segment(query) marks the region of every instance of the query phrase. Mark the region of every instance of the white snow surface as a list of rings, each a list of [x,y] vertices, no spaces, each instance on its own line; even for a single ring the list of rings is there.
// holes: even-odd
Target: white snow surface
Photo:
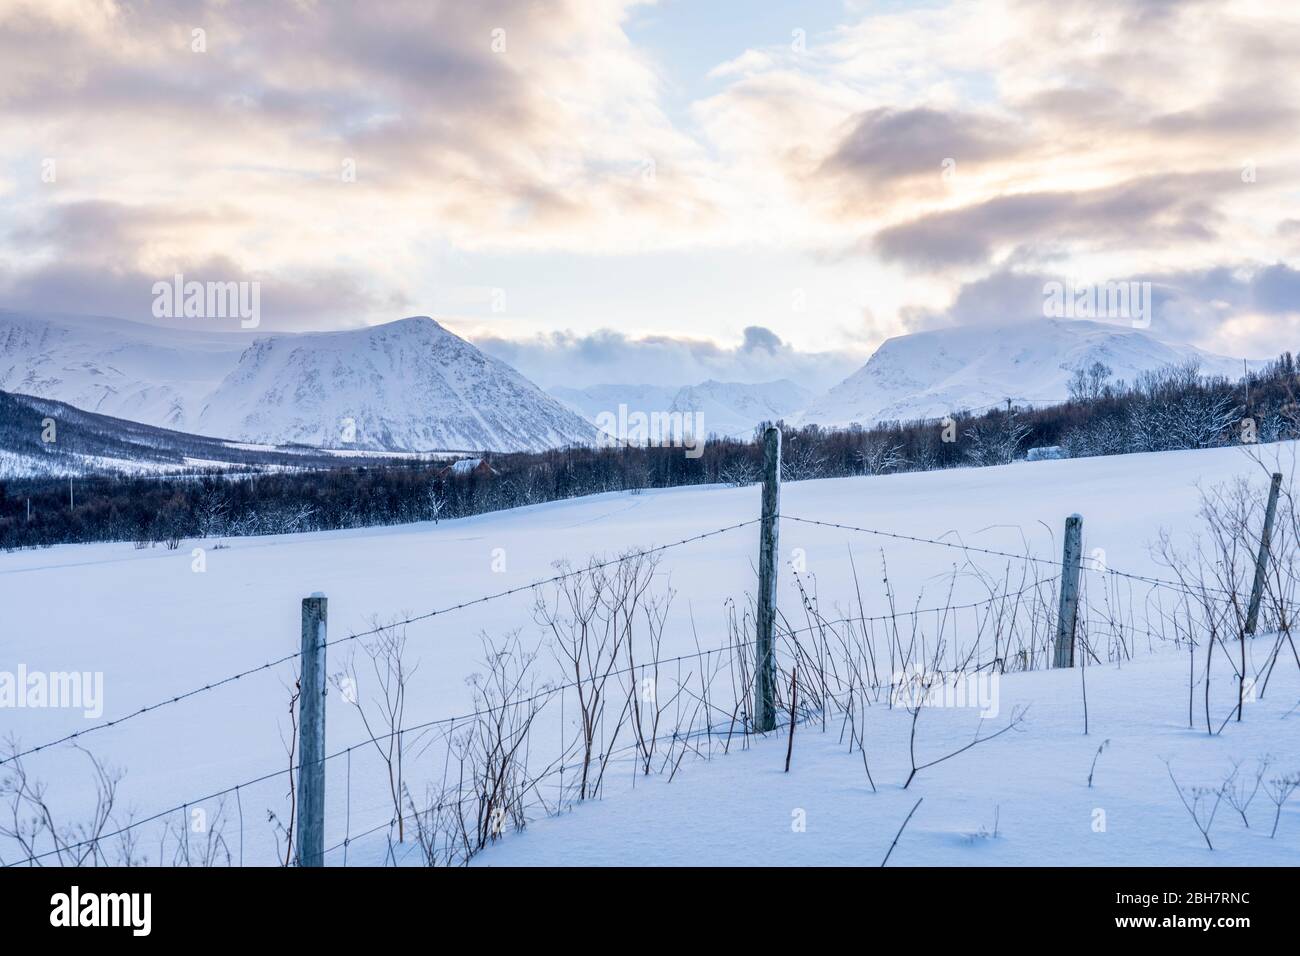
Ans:
[[[879,793],[870,793],[859,756],[839,743],[838,728],[798,727],[791,774],[783,775],[784,735],[705,760],[687,759],[676,777],[634,781],[628,764],[614,764],[603,799],[510,835],[479,858],[481,863],[877,863],[915,799],[925,797],[889,864],[1294,864],[1300,847],[1300,803],[1292,800],[1272,841],[1261,795],[1245,828],[1227,806],[1220,808],[1210,853],[1179,804],[1163,760],[1184,786],[1218,786],[1236,758],[1248,769],[1267,752],[1279,773],[1300,770],[1300,681],[1290,660],[1279,663],[1267,693],[1217,737],[1187,726],[1187,657],[1140,643],[1134,661],[1086,669],[1090,732],[1084,737],[1080,670],[1007,676],[1002,680],[1000,726],[1016,703],[1030,705],[1023,727],[924,772],[904,793],[907,725],[899,713],[876,708],[869,717],[868,752]],[[0,640],[7,669],[103,672],[105,700],[99,721],[66,709],[16,709],[4,714],[5,726],[25,747],[92,726],[299,649],[300,599],[319,590],[329,597],[329,638],[526,584],[554,573],[552,561],[663,544],[756,517],[759,489],[710,486],[594,496],[433,524],[259,538],[183,542],[179,550],[135,549],[130,543],[80,545],[0,554]],[[1164,576],[1148,549],[1162,527],[1186,543],[1197,528],[1198,485],[1246,476],[1263,487],[1266,472],[1239,447],[790,483],[783,488],[782,513],[965,542],[1056,558],[1063,519],[1076,510],[1084,516],[1084,550],[1102,546],[1112,568]],[[81,738],[81,744],[126,773],[119,799],[143,816],[285,767],[286,708],[295,669],[287,663]],[[512,632],[539,649],[540,678],[562,676],[532,614],[533,594],[525,592],[410,624],[408,662],[419,664],[408,688],[407,726],[473,709],[466,676],[481,669],[482,639]],[[854,608],[850,550],[862,577],[866,614],[882,612],[881,549],[899,607],[942,604],[959,554],[946,549],[786,521],[780,527],[783,559],[802,548],[825,610]],[[664,655],[725,645],[727,605],[753,591],[758,529],[751,525],[663,552],[658,589],[674,588]],[[384,862],[387,782],[370,744],[327,764],[327,862],[344,863],[343,837],[348,836],[347,862]],[[27,772],[48,782],[56,813],[84,814],[93,800],[86,758],[66,744],[26,757]],[[276,852],[266,810],[287,807],[283,777],[241,790],[245,863],[272,863]],[[917,738],[923,755],[937,755],[969,741],[979,719],[972,710],[925,709]],[[327,753],[367,740],[355,712],[330,692]],[[410,757],[407,784],[418,796],[443,759]],[[1235,689],[1225,665],[1216,674],[1214,712],[1224,715]],[[789,614],[800,606],[792,575],[781,574],[778,601]],[[329,671],[342,669],[350,644],[329,648]],[[983,596],[962,577],[953,603]],[[1105,739],[1092,790],[1085,786],[1089,763]],[[236,841],[235,805],[226,800],[227,839]],[[791,832],[793,810],[806,810],[807,831]],[[205,548],[206,571],[194,572],[194,548]],[[1106,811],[1106,832],[1093,832],[1094,810]],[[399,863],[417,862],[410,843],[398,848]],[[157,822],[141,844],[156,855]],[[995,572],[1006,562],[988,556],[980,565]],[[1265,446],[1264,453],[1295,454],[1288,446]],[[212,819],[218,804],[198,801]]]
[[[1044,405],[1064,401],[1068,396],[1068,384],[1075,371],[1100,361],[1112,370],[1112,381],[1122,379],[1133,384],[1143,372],[1196,360],[1203,375],[1222,375],[1236,381],[1244,374],[1242,360],[1215,355],[1186,344],[1163,342],[1148,331],[1103,322],[1042,318],[992,327],[971,326],[933,330],[895,337],[885,341],[862,368],[805,407],[799,421],[827,426],[938,418],[964,409],[978,412],[1000,404],[1008,397],[1021,404]]]
[[[1266,753],[1276,759],[1270,774],[1300,770],[1296,704],[1300,683],[1295,665],[1218,738],[1208,739],[1204,727],[1187,729],[1187,655],[1165,652],[1120,666],[1094,667],[1087,671],[1089,733],[1084,736],[1079,670],[1054,670],[1005,675],[1000,686],[1001,717],[981,723],[974,709],[928,708],[918,721],[918,762],[941,757],[1005,725],[1011,707],[1027,708],[1023,726],[924,771],[905,789],[911,716],[903,709],[872,708],[864,723],[875,793],[867,782],[860,755],[840,740],[840,720],[796,726],[790,773],[783,772],[788,740],[779,732],[752,746],[688,766],[671,782],[657,774],[636,780],[635,791],[582,805],[567,815],[541,820],[475,858],[478,865],[583,865],[878,866],[915,801],[923,800],[889,858],[888,866],[958,865],[1011,866],[1295,865],[1300,847],[1300,808],[1290,804],[1274,838],[1269,838],[1274,809],[1261,792],[1248,810],[1249,829],[1225,802],[1210,832],[1215,851],[1208,850],[1177,797],[1165,760],[1181,787],[1219,787],[1236,760],[1252,786],[1255,761]],[[1235,706],[1236,685],[1221,678],[1213,706],[1220,716]],[[1087,777],[1102,742],[1091,788]],[[805,830],[792,827],[800,810]]]

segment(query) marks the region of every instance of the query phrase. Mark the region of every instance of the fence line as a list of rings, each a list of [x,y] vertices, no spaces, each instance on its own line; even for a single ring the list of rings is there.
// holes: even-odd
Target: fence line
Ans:
[[[374,635],[391,627],[399,627],[527,591],[763,522],[759,517],[599,562],[591,563],[538,580],[324,642],[324,648]],[[466,723],[511,707],[519,707],[550,699],[598,680],[594,677],[544,687],[527,698],[488,705],[464,714],[425,721],[365,739],[323,757],[324,763],[344,755],[350,759],[352,751],[387,740],[447,725],[453,734],[456,723]],[[46,749],[122,723],[300,658],[298,651],[167,698],[111,720],[4,757],[0,761],[0,766]],[[192,806],[215,800],[250,787],[302,769],[292,765],[236,784],[130,822],[115,830],[82,841],[56,845],[54,849],[33,855],[5,866],[31,864],[87,847],[98,848],[103,842]],[[949,612],[1005,603],[1040,588],[1054,586],[1060,579],[1060,575],[1038,580],[1016,591],[961,605],[898,611],[876,616],[843,617],[831,622],[816,616],[816,623],[802,628],[782,627],[783,634],[791,637],[839,624],[895,621],[900,617],[918,617],[924,614]],[[1051,566],[1059,570],[1060,562],[1034,556],[840,523],[781,514],[776,517],[800,523],[862,533]],[[724,646],[604,671],[599,680],[682,662],[732,652],[755,645],[752,641],[733,641]],[[1109,568],[1095,569],[1116,577],[1147,583],[1155,587],[1202,599],[1206,596],[1178,583]],[[602,761],[649,743],[685,739],[678,729],[672,735],[638,740],[622,748],[597,754]],[[1085,601],[1085,609],[1096,612],[1114,628],[1134,634],[1157,635],[1115,620],[1112,611],[1102,611]],[[346,848],[354,838],[349,832],[343,842],[326,849],[327,853]],[[359,834],[357,838],[395,824],[397,817],[390,816],[390,822]],[[712,733],[712,723],[706,714],[705,727],[698,734]],[[1232,595],[1228,589],[1209,587],[1203,589]],[[559,772],[563,774],[565,753],[561,752]],[[700,701],[711,709],[726,713],[725,709]],[[683,693],[679,665],[678,694]],[[533,784],[551,775],[549,770]],[[695,733],[689,730],[686,739]]]
[[[329,641],[324,646],[330,647],[374,635],[390,627],[400,627],[558,582],[575,576],[674,548],[759,523],[760,517],[596,563],[445,607],[436,609]],[[0,758],[0,767],[15,760],[120,724],[297,659],[301,651],[294,652],[142,707],[125,715]],[[781,514],[780,519],[806,524],[864,533],[901,540],[1058,567],[1060,562],[1027,554],[1021,554],[858,526]],[[1122,571],[1107,567],[1103,573],[1139,581],[1195,597],[1204,596],[1179,583]],[[1205,590],[1231,595],[1227,589],[1206,586]],[[874,619],[881,620],[907,613],[899,612]]]
[[[558,694],[613,677],[659,668],[689,660],[705,659],[754,646],[755,640],[729,642],[720,646],[603,671],[600,675],[546,687],[525,698],[481,707],[462,714],[423,721],[371,736],[327,754],[323,759],[327,763],[341,757],[350,758],[351,752],[399,737],[406,737],[439,727],[447,727],[450,734],[457,724],[465,724],[507,709],[524,707],[539,701],[549,701]],[[93,838],[70,843],[5,864],[6,868],[31,864],[103,843],[130,831],[199,805],[242,791],[252,786],[300,771],[299,763],[265,773],[195,798],[190,798]],[[1055,582],[1057,578],[1047,578],[1016,591],[961,605],[906,610],[887,615],[842,617],[799,628],[781,627],[779,637],[790,638],[838,624],[876,622],[982,607],[1006,601]],[[683,734],[680,730],[643,741],[637,740],[611,750],[594,752],[591,761],[603,761],[638,749],[646,745],[722,734],[707,717],[706,727]],[[372,828],[348,836],[342,841],[325,848],[325,853],[337,852],[355,840],[394,826],[397,818],[390,814],[388,821]],[[735,714],[715,704],[708,704],[710,709],[735,720]],[[561,772],[559,767],[547,772],[548,777]],[[406,820],[412,820],[419,812],[402,816]],[[563,769],[574,769],[581,764],[566,764]],[[687,686],[684,682],[679,685],[679,692]]]
[[[509,708],[517,708],[552,699],[559,694],[612,677],[735,651],[754,646],[755,640],[729,642],[724,645],[694,652],[613,669],[596,676],[546,687],[525,698],[486,706],[458,715],[433,719],[401,727],[386,733],[371,736],[325,755],[326,762],[350,756],[352,752],[398,737],[421,733],[436,727],[448,727],[451,733],[457,724],[466,724]],[[70,843],[5,864],[6,868],[23,866],[92,846],[97,846],[130,831],[199,805],[233,794],[237,795],[248,788],[302,770],[300,763],[265,773],[195,798],[190,798],[93,838]],[[1059,578],[1054,577],[1035,582],[1017,591],[966,604],[901,611],[888,615],[843,617],[798,628],[781,627],[780,636],[790,638],[839,624],[892,621],[899,618],[977,608],[1007,601],[1044,586],[1054,585]],[[680,730],[643,741],[637,740],[614,749],[592,752],[592,763],[623,755],[646,745],[723,734],[706,718],[706,727],[683,734]],[[344,840],[327,847],[324,852],[331,853],[347,847],[353,841],[394,826],[398,818],[390,815],[387,822],[355,834],[349,833]],[[1120,623],[1121,628],[1132,634],[1164,638],[1162,634]],[[711,703],[709,708],[727,717],[729,711]],[[418,816],[418,812],[401,816],[408,822]],[[560,767],[547,771],[546,778],[559,773]],[[1097,612],[1102,611],[1087,602],[1087,609]],[[581,764],[566,764],[563,769],[574,769]]]
[[[522,707],[578,687],[651,667],[660,667],[683,661],[709,657],[713,655],[753,646],[754,641],[731,642],[726,645],[603,672],[600,676],[547,687],[526,698],[480,708],[455,716],[438,718],[398,728],[386,733],[371,736],[326,755],[325,762],[349,755],[354,751],[377,743],[447,725],[452,727],[511,708]],[[134,820],[114,831],[89,839],[62,845],[54,849],[6,864],[6,868],[32,863],[53,856],[60,856],[73,850],[99,844],[136,828],[192,807],[302,769],[301,762],[269,772],[196,798],[192,798],[138,820]],[[23,753],[7,759],[18,760]]]
[[[782,514],[781,519],[800,523],[865,533],[909,542],[935,545],[967,552],[972,552],[1059,567],[1059,561],[1027,554],[1020,554],[958,543],[839,523]],[[1085,562],[1083,569],[1139,581],[1160,587],[1199,597],[1199,593],[1189,588],[1183,583],[1146,576],[1107,567],[1103,569],[1089,568]],[[1235,595],[1231,590],[1210,586],[1202,586],[1203,590],[1229,595]]]
[[[762,519],[756,518],[593,564],[446,607],[426,612],[327,642],[324,646],[329,647],[374,635],[389,628],[400,627],[551,584],[586,573],[712,537],[758,523]],[[0,766],[18,759],[117,725],[160,709],[289,662],[302,656],[300,650],[282,657],[151,704],[112,720],[61,737],[4,757],[0,761]]]
[[[707,659],[716,654],[730,653],[754,646],[755,640],[729,642],[720,646],[603,671],[600,675],[545,687],[528,697],[481,707],[465,713],[423,721],[364,738],[324,756],[326,763],[396,737],[405,737],[445,726],[451,734],[455,727],[508,709],[524,707],[540,701],[549,701],[559,694],[614,677],[659,668],[689,660]],[[299,763],[268,772],[195,798],[190,798],[93,838],[67,844],[5,864],[7,868],[31,864],[87,847],[96,846],[132,830],[193,807],[302,770]],[[839,624],[881,622],[907,617],[977,608],[1008,601],[1044,586],[1051,586],[1058,579],[1054,577],[1037,581],[1018,590],[967,604],[900,611],[885,615],[844,617],[798,628],[782,627],[778,636],[789,638]],[[592,758],[603,760],[637,749],[647,743],[659,743],[715,733],[713,726],[706,718],[707,727],[684,735],[680,732],[634,742],[613,750],[593,753]],[[395,824],[396,818],[390,816],[389,822],[354,835],[325,849],[326,853],[337,851],[352,841]],[[710,709],[734,718],[726,709],[710,703]],[[13,761],[24,754],[8,758]],[[679,692],[686,687],[679,683]]]

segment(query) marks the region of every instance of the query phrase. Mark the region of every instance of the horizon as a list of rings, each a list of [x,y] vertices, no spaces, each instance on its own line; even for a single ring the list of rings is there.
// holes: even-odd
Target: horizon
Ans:
[[[155,323],[122,316],[85,313],[45,313],[0,307],[0,318],[7,313],[20,317],[66,321],[75,324],[107,320],[150,330],[165,328],[167,333],[198,339],[211,335],[217,341],[224,339],[252,341],[265,338],[358,333],[415,320],[425,319],[514,369],[546,392],[555,396],[606,388],[620,389],[649,388],[675,390],[712,384],[754,386],[775,385],[787,382],[816,397],[825,393],[826,387],[795,371],[778,367],[771,377],[741,375],[736,378],[723,378],[713,375],[702,378],[665,381],[638,380],[563,382],[545,382],[536,368],[527,370],[513,366],[511,344],[496,340],[478,341],[456,329],[446,320],[427,314],[414,314],[354,327],[323,329],[265,329],[217,328],[180,324],[162,327]],[[1134,328],[1121,322],[1097,319],[1044,316],[1000,323],[987,331],[1019,329],[1036,323],[1081,324],[1101,330],[1128,331],[1171,345],[1187,345],[1161,338],[1148,329]],[[888,342],[913,336],[937,336],[946,332],[961,333],[964,326],[952,326],[908,332],[887,338],[861,361],[845,358],[847,369],[832,385],[837,386],[856,375]],[[1212,360],[1233,360],[1261,368],[1277,359],[1287,348],[1270,355],[1244,356],[1226,356],[1189,346]],[[1018,397],[1016,401],[1039,404],[1045,399]]]

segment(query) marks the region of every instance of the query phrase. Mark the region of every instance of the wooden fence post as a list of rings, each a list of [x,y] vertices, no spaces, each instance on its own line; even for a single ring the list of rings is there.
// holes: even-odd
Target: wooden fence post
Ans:
[[[1271,483],[1260,543],[1245,629],[1245,634],[1254,635],[1257,624],[1259,607],[1266,578],[1271,546],[1271,536],[1282,477],[1281,473],[1272,473]]]
[[[1078,591],[1081,556],[1081,536],[1082,516],[1073,514],[1066,519],[1061,572],[1060,597],[1053,666],[1059,668],[1072,667],[1074,663],[1074,651],[1078,598]]]
[[[778,427],[769,427],[764,434],[763,482],[761,506],[759,570],[754,700],[756,730],[763,733],[773,731],[776,725],[775,702],[776,669],[773,637],[776,603],[780,492],[781,431]]]
[[[325,709],[327,688],[326,681],[327,597],[317,592],[302,600],[301,667],[299,706],[299,749],[297,844],[296,860],[299,866],[319,867],[324,865]]]

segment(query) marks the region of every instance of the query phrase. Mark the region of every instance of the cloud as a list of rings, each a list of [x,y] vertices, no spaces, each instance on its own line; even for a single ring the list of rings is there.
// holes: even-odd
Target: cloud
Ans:
[[[977,165],[1015,155],[1019,150],[1022,133],[1014,125],[999,117],[922,107],[895,109],[885,107],[866,111],[857,117],[851,130],[821,166],[829,174],[846,175],[878,188],[895,181],[923,176],[937,183],[943,159],[960,157],[963,164]]]
[[[1044,284],[1050,280],[1051,276],[1007,269],[998,271],[962,285],[950,305],[940,309],[912,307],[904,310],[903,318],[908,332],[953,326],[1009,324],[1042,316]]]
[[[740,351],[748,353],[762,351],[772,354],[778,354],[782,348],[781,339],[771,330],[758,326],[748,326],[743,331],[743,343]]]
[[[47,216],[33,223],[20,223],[11,228],[7,240],[28,250],[36,258],[27,268],[0,267],[0,300],[13,309],[118,316],[163,324],[173,321],[153,318],[154,283],[182,275],[190,282],[258,282],[264,329],[349,327],[356,324],[357,315],[408,309],[411,303],[398,293],[376,291],[360,270],[325,266],[288,266],[273,270],[259,269],[184,241],[190,229],[208,232],[231,227],[239,211],[219,208],[187,210],[178,217],[152,205],[131,206],[106,201],[85,201],[54,205]]]
[[[523,0],[409,0],[375,6],[307,3],[287,6],[241,0],[215,5],[185,2],[49,4],[12,0],[0,7],[0,166],[19,175],[19,188],[0,193],[0,223],[22,223],[6,240],[10,294],[42,288],[54,269],[104,273],[103,294],[78,298],[89,309],[96,298],[130,302],[110,287],[172,263],[227,261],[240,273],[272,276],[365,275],[374,296],[348,296],[326,312],[418,298],[422,249],[431,236],[464,249],[649,247],[707,223],[716,212],[691,173],[701,151],[663,115],[655,73],[622,31],[629,0],[536,4]],[[45,160],[56,163],[57,177],[42,180]],[[352,323],[392,315],[353,314]],[[284,299],[306,303],[305,288]],[[114,236],[128,239],[127,248],[113,249]]]
[[[609,328],[586,334],[554,332],[520,340],[483,335],[471,337],[476,346],[507,362],[542,387],[562,386],[579,387],[611,383],[653,384],[678,387],[710,379],[753,383],[788,378],[814,391],[821,391],[852,373],[865,361],[867,355],[839,352],[804,352],[793,349],[767,328],[752,326],[745,329],[743,341],[731,347],[704,340],[667,336],[630,337]]]
[[[873,238],[872,248],[886,259],[919,268],[989,264],[998,254],[1019,246],[1068,243],[1124,245],[1139,233],[1145,242],[1210,241],[1217,237],[1212,225],[1220,217],[1203,187],[1214,176],[1229,182],[1235,177],[1235,169],[1216,174],[1178,177],[1145,177],[1098,190],[1041,192],[1007,195],[949,211],[933,213],[883,229]]]
[[[1269,264],[1253,263],[1171,272],[1130,273],[1081,279],[1057,273],[1004,268],[962,285],[949,304],[941,308],[910,307],[902,313],[907,332],[955,326],[995,326],[1042,318],[1047,282],[1150,283],[1153,318],[1148,332],[1157,338],[1189,342],[1222,354],[1265,358],[1295,347],[1300,330],[1300,271],[1284,262]],[[1108,320],[1127,325],[1127,320],[1118,317]]]

